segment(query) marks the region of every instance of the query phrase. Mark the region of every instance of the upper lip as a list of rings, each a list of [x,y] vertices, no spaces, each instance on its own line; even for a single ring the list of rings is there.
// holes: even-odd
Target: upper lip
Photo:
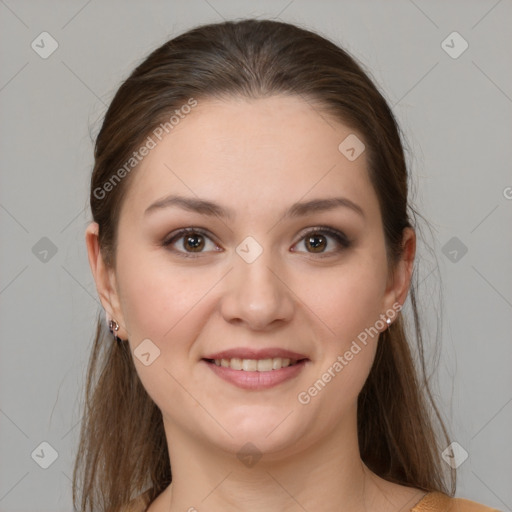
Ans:
[[[203,358],[215,360],[237,358],[242,359],[259,359],[286,358],[296,360],[307,359],[306,355],[280,348],[274,348],[256,349],[240,347],[235,348],[213,353]]]

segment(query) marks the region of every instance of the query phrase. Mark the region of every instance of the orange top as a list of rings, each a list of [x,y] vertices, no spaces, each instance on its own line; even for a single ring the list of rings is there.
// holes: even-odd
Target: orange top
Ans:
[[[491,508],[472,501],[460,498],[452,498],[445,494],[440,492],[429,492],[412,508],[410,512],[501,512],[496,509]],[[150,490],[148,490],[129,503],[125,512],[146,512],[149,504],[149,496]]]
[[[460,498],[452,498],[445,494],[440,492],[428,492],[411,510],[411,512],[501,512],[497,510],[472,501]]]

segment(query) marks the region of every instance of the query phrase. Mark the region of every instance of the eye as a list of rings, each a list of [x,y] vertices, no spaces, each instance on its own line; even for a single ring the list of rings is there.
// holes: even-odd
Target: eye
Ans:
[[[173,245],[181,239],[182,239],[181,246],[183,250],[178,250],[175,248],[171,249],[181,256],[188,257],[198,257],[194,253],[199,254],[203,252],[209,252],[203,250],[207,244],[205,240],[209,240],[212,244],[214,248],[213,250],[216,251],[215,247],[217,247],[206,232],[199,228],[183,228],[171,235],[169,239],[165,240],[162,245],[166,247]]]
[[[307,250],[311,254],[317,254],[321,257],[327,256],[333,253],[338,253],[347,248],[352,244],[344,233],[333,228],[323,226],[311,229],[303,235],[298,243],[303,242]],[[209,240],[215,253],[221,250],[212,240],[208,233],[200,228],[189,227],[181,229],[174,233],[161,244],[165,247],[168,247],[176,245],[181,246],[181,250],[173,246],[172,250],[181,256],[194,258],[205,252],[210,252],[205,249]],[[330,243],[328,239],[333,239],[335,243]],[[332,245],[334,246],[332,250],[326,251]],[[304,252],[294,249],[292,250],[295,252]],[[181,240],[180,244],[176,243]]]
[[[303,242],[308,250],[309,253],[316,254],[326,255],[330,253],[337,253],[351,246],[351,243],[344,233],[335,229],[328,227],[318,227],[308,231],[299,242]],[[329,237],[335,240],[333,250],[328,251],[324,250],[332,245],[328,241]]]

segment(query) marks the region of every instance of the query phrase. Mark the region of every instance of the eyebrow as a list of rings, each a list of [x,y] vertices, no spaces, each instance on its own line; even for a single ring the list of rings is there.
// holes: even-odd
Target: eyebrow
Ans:
[[[174,206],[189,211],[208,216],[216,216],[227,219],[233,220],[235,216],[234,211],[224,207],[214,202],[197,198],[174,195],[170,195],[153,203],[145,210],[144,215],[148,214],[155,211]],[[285,212],[283,218],[293,218],[307,215],[311,213],[327,211],[340,207],[345,207],[350,209],[365,218],[364,210],[358,205],[347,198],[341,197],[335,197],[333,198],[316,199],[305,202],[297,202],[290,206]]]

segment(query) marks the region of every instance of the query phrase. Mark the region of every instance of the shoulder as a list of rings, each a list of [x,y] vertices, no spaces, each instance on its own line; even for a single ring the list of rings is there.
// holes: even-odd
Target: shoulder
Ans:
[[[416,506],[411,509],[411,512],[501,512],[496,509],[491,508],[473,501],[461,498],[453,498],[441,492],[430,492],[424,496]]]

